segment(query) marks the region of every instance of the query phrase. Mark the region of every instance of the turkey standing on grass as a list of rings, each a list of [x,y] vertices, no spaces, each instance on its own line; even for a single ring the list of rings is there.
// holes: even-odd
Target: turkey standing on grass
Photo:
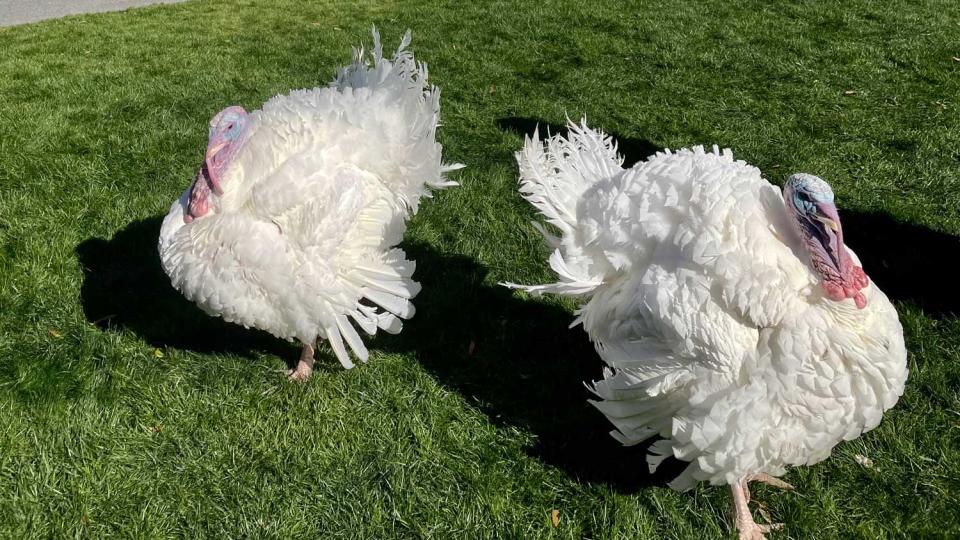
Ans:
[[[869,283],[855,254],[846,248],[831,189],[823,180],[808,174],[792,174],[781,192],[762,178],[758,169],[732,157],[730,150],[706,152],[702,147],[658,154],[626,171],[612,140],[584,125],[571,125],[569,138],[556,136],[543,143],[535,133],[518,155],[521,193],[562,233],[558,238],[537,226],[554,250],[549,265],[560,277],[555,284],[517,287],[535,293],[556,293],[583,298],[575,323],[581,323],[608,367],[592,389],[601,400],[594,403],[617,428],[611,434],[627,446],[658,436],[646,459],[652,472],[668,456],[690,462],[670,486],[683,491],[702,481],[730,485],[740,538],[761,538],[772,526],[755,524],[750,513],[748,482],[756,480],[788,488],[779,478],[789,466],[814,464],[828,457],[835,445],[874,428],[902,394],[907,374],[904,338],[895,309],[880,290]]]
[[[364,362],[369,355],[353,324],[372,336],[379,328],[392,334],[401,331],[401,321],[415,314],[411,300],[421,288],[411,277],[415,266],[396,245],[401,241],[407,220],[430,190],[454,185],[443,174],[462,166],[441,164],[441,146],[435,139],[439,110],[439,90],[428,85],[426,66],[416,63],[412,54],[404,49],[411,39],[408,31],[391,61],[383,58],[378,34],[374,28],[373,64],[365,63],[363,49],[355,50],[353,63],[340,71],[329,87],[295,91],[273,98],[251,114],[236,106],[226,108],[211,119],[205,159],[192,184],[172,206],[162,225],[159,242],[162,264],[174,287],[209,314],[304,344],[298,367],[288,373],[291,379],[306,380],[312,372],[315,341],[325,338],[344,367],[353,367],[344,343]]]

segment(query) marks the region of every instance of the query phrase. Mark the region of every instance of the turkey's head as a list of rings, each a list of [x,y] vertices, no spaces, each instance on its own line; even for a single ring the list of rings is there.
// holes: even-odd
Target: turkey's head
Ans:
[[[221,179],[229,164],[237,152],[247,125],[248,114],[241,106],[231,106],[220,111],[210,120],[208,132],[208,143],[203,163],[197,173],[191,188],[187,211],[184,215],[184,221],[188,223],[208,213],[210,209],[210,197],[211,191],[219,196],[223,194]]]
[[[826,182],[814,175],[799,173],[790,176],[783,189],[784,203],[793,224],[810,253],[813,266],[821,278],[821,284],[828,298],[837,301],[852,298],[859,309],[866,307],[866,300],[860,290],[868,285],[869,281],[862,269],[854,264],[843,243],[843,234],[832,190]]]

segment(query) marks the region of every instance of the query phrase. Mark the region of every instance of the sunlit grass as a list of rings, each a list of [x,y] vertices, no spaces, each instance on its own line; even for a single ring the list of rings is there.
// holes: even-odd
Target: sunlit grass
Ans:
[[[830,461],[788,474],[795,493],[757,489],[757,497],[788,529],[777,538],[960,536],[960,325],[952,314],[960,296],[949,262],[960,247],[960,43],[960,5],[955,2],[850,2],[841,7],[812,2],[535,2],[199,2],[51,21],[0,30],[0,477],[0,537],[421,537],[694,538],[730,536],[726,489],[705,487],[677,494],[646,477],[641,449],[621,449],[605,434],[609,428],[587,404],[581,381],[599,376],[600,364],[581,329],[566,330],[574,305],[560,300],[528,300],[496,286],[497,282],[547,280],[546,249],[529,224],[534,214],[516,193],[514,153],[526,129],[582,116],[617,136],[633,160],[652,148],[717,143],[759,167],[776,183],[795,170],[820,174],[836,188],[849,242],[867,264],[866,270],[897,302],[907,335],[911,374],[904,397],[876,431],[838,447]],[[446,160],[466,163],[460,186],[426,201],[407,232],[405,247],[418,261],[418,314],[400,337],[371,342],[372,362],[344,372],[329,355],[307,386],[286,384],[280,371],[298,354],[293,346],[207,318],[168,287],[154,253],[160,217],[188,183],[204,149],[208,117],[230,103],[253,109],[278,92],[325,84],[360,42],[369,43],[369,24],[376,22],[389,49],[411,27],[414,51],[443,91],[443,141]]]

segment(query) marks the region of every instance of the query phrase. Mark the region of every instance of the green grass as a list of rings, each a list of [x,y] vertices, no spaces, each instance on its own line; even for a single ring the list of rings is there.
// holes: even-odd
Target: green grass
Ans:
[[[756,495],[787,528],[774,538],[891,538],[960,536],[960,290],[951,260],[960,250],[960,61],[960,4],[953,2],[848,2],[841,8],[814,2],[640,2],[627,4],[532,0],[483,6],[484,2],[199,2],[59,20],[0,30],[0,460],[0,537],[316,537],[679,538],[730,537],[727,489],[702,486],[691,493],[674,493],[644,474],[643,449],[617,447],[601,417],[587,405],[581,381],[599,376],[600,363],[580,329],[566,330],[574,305],[555,299],[533,301],[497,287],[496,282],[549,280],[545,247],[528,223],[534,213],[516,193],[514,157],[525,128],[581,116],[618,136],[633,160],[654,148],[718,143],[758,166],[776,183],[795,170],[821,174],[834,185],[848,238],[870,274],[897,303],[907,335],[911,373],[905,394],[876,431],[838,447],[830,461],[788,473],[795,493],[758,488]],[[201,160],[209,116],[229,103],[254,109],[273,94],[326,83],[375,21],[390,49],[407,27],[414,30],[413,48],[443,91],[443,141],[446,160],[465,162],[461,187],[427,200],[406,234],[405,248],[418,260],[418,313],[399,337],[375,339],[371,363],[344,372],[328,352],[309,385],[287,385],[279,371],[298,354],[291,345],[208,318],[170,289],[154,255],[159,221]],[[857,464],[857,454],[873,459],[873,469]]]

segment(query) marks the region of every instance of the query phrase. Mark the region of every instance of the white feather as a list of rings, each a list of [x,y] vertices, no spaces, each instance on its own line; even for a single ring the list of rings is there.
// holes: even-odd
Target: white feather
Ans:
[[[366,361],[368,352],[349,319],[371,336],[378,328],[395,334],[403,327],[400,319],[414,316],[412,299],[421,287],[411,279],[415,265],[395,246],[402,238],[406,222],[430,190],[455,185],[443,175],[463,165],[441,163],[441,147],[435,139],[439,116],[439,89],[427,84],[427,70],[405,48],[411,39],[408,32],[392,59],[384,58],[379,36],[374,28],[374,46],[370,62],[361,50],[356,51],[353,63],[341,70],[329,87],[298,90],[275,97],[250,114],[246,137],[222,178],[225,194],[211,197],[211,213],[184,225],[188,192],[173,204],[163,223],[158,244],[163,266],[175,287],[210,314],[284,338],[311,344],[318,338],[326,338],[344,367],[352,367],[344,340],[359,359]],[[370,301],[387,311],[364,303]]]
[[[625,444],[634,444],[658,435],[665,438],[651,446],[648,463],[653,470],[669,455],[692,462],[671,485],[684,490],[700,482],[733,483],[752,473],[782,474],[788,466],[814,463],[828,456],[833,446],[875,427],[903,391],[907,370],[902,329],[893,306],[875,285],[863,290],[868,306],[859,311],[851,300],[836,302],[825,298],[804,249],[788,224],[781,193],[761,177],[759,170],[734,158],[729,150],[695,148],[662,152],[625,171],[609,137],[584,125],[570,125],[570,135],[542,141],[535,135],[518,154],[521,192],[559,232],[559,237],[540,229],[553,251],[548,262],[559,278],[558,283],[521,287],[535,293],[548,292],[580,296],[585,302],[576,315],[609,368],[593,387],[597,406],[617,428],[612,435]]]

